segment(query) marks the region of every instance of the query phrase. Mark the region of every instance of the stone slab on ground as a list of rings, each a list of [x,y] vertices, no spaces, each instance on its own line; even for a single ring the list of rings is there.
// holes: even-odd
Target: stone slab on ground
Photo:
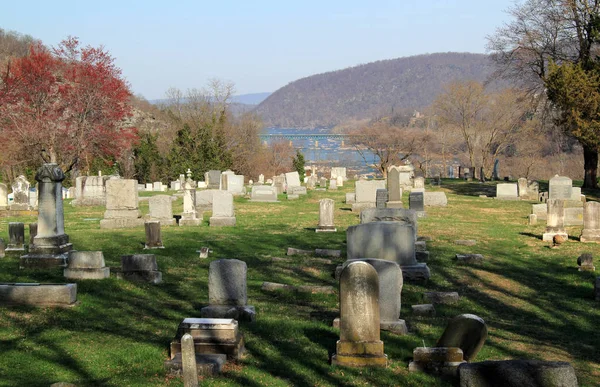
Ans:
[[[505,360],[503,361],[487,361],[476,363],[465,363],[459,366],[458,373],[461,387],[574,387],[578,386],[577,378],[574,369],[571,364],[564,362],[556,362],[533,360]]]
[[[197,374],[200,376],[212,376],[220,373],[224,364],[226,363],[227,357],[225,354],[195,354],[196,360]],[[182,372],[182,362],[181,353],[177,353],[173,359],[165,360],[164,365],[165,369],[172,375],[181,376]]]
[[[310,250],[305,250],[288,247],[286,255],[290,256],[297,255],[312,255],[314,251]]]
[[[483,255],[479,254],[456,254],[455,259],[458,263],[473,264],[482,263],[484,259]]]
[[[436,311],[434,305],[432,304],[418,304],[416,305],[412,305],[411,307],[413,315],[413,316],[426,317],[433,317],[436,315]]]
[[[455,245],[472,246],[476,245],[477,241],[475,240],[455,240],[454,243]]]
[[[77,292],[77,284],[73,283],[61,284],[18,283],[0,283],[0,304],[21,304],[39,306],[67,306],[72,305],[76,302]]]
[[[314,251],[315,256],[320,257],[341,257],[341,250],[325,249],[315,249],[315,253]]]
[[[458,302],[460,298],[459,294],[456,292],[425,292],[423,297],[425,301],[427,301],[432,304],[453,304]]]

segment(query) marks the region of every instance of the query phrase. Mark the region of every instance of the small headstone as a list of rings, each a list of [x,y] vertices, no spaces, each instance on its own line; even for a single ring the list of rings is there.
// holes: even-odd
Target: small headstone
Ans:
[[[171,196],[167,195],[157,195],[149,198],[149,216],[150,220],[155,221],[160,221],[161,225],[166,226],[175,225],[175,219],[173,218],[172,205],[172,201]]]
[[[193,337],[188,333],[187,333],[182,336],[181,341],[181,347],[182,369],[183,375],[184,387],[198,387],[198,375]]]
[[[577,260],[577,263],[579,267],[579,271],[595,271],[595,267],[593,264],[593,255],[590,253],[584,253],[579,256]]]
[[[424,178],[419,176],[414,178],[413,185],[414,188],[425,188],[425,180]]]
[[[314,252],[315,256],[322,257],[340,257],[341,255],[341,250],[329,249],[321,249],[317,248]]]
[[[334,223],[334,206],[335,202],[331,199],[321,199],[319,202],[319,222],[316,232],[336,232],[337,230]]]
[[[424,196],[423,192],[414,192],[414,191],[410,193],[409,198],[409,207],[410,209],[415,211],[416,212],[418,217],[424,217],[425,215],[424,204]]]
[[[545,233],[543,235],[543,241],[553,241],[554,236],[558,235],[563,238],[568,239],[568,235],[564,227],[565,212],[564,209],[564,199],[548,199],[547,204],[547,225]]]
[[[482,263],[484,259],[483,255],[479,254],[456,254],[455,259],[460,263],[473,264]]]
[[[555,175],[549,182],[549,199],[559,199],[570,200],[572,196],[572,179],[564,176]]]
[[[0,283],[0,304],[5,305],[21,304],[28,305],[55,306],[65,306],[72,305],[76,302],[77,292],[77,283],[57,284],[21,283],[10,283],[6,284]]]
[[[446,207],[448,203],[446,195],[444,192],[424,192],[424,206],[433,207]]]
[[[352,204],[356,202],[356,198],[355,193],[346,193],[345,198],[345,203],[348,204]]]
[[[377,189],[376,194],[376,208],[381,209],[382,209],[386,208],[386,204],[388,200],[388,193],[387,189]]]
[[[132,255],[127,255],[121,256],[121,271],[117,273],[117,278],[133,281],[146,282],[157,284],[162,281],[162,273],[158,269],[156,258],[154,254],[136,254]]]
[[[162,241],[161,234],[161,221],[149,221],[145,223],[145,234],[146,236],[145,249],[164,248]]]
[[[299,195],[297,194],[287,194],[287,199],[290,200],[297,200],[299,199]]]
[[[600,242],[600,202],[591,202],[587,201],[589,202],[584,203],[583,216],[583,228],[580,237],[580,242]]]
[[[393,167],[388,168],[387,181],[387,185],[389,196],[388,202],[387,206],[391,208],[402,208],[402,187],[400,183],[400,171],[399,167],[391,166]]]
[[[379,282],[377,272],[373,267],[365,262],[354,262],[347,265],[342,271],[340,281],[340,338],[336,346],[336,351],[331,360],[332,365],[356,367],[387,367],[387,357],[384,353],[384,346],[380,338]]]
[[[24,223],[20,222],[9,222],[8,227],[9,239],[6,251],[9,252],[9,251],[22,252],[25,250],[24,246],[25,234],[24,227]]]
[[[277,198],[278,192],[277,187],[273,186],[265,185],[256,185],[252,187],[251,196],[251,201],[262,202],[278,202]]]
[[[338,188],[337,183],[337,179],[330,179],[329,184],[329,190],[337,190]]]
[[[37,223],[30,223],[29,226],[29,246],[33,245],[34,243],[34,239],[37,235],[38,227]]]
[[[444,332],[438,341],[435,347],[457,347],[462,349],[465,361],[470,361],[474,359],[484,344],[487,337],[487,327],[483,319],[475,315],[469,314],[463,314],[453,318],[448,324]]]
[[[310,250],[305,250],[288,247],[286,255],[290,256],[297,255],[312,255],[314,251]]]
[[[210,262],[208,283],[209,291],[209,306],[205,307],[201,309],[201,316],[207,318],[232,318],[238,320],[249,321],[253,321],[255,317],[255,311],[253,306],[247,305],[247,267],[245,262],[235,259],[221,259]]]
[[[68,265],[63,272],[65,278],[70,279],[102,279],[110,277],[110,269],[106,267],[102,251],[69,251]]]
[[[216,191],[213,196],[212,215],[209,220],[211,227],[235,226],[236,222],[236,219],[234,211],[233,195],[231,193],[224,191]]]
[[[30,196],[30,184],[25,177],[26,176],[21,175],[16,178],[12,184],[13,202],[9,206],[11,210],[18,211],[22,210],[26,211],[30,209],[29,194]]]
[[[199,253],[199,257],[200,259],[204,259],[208,258],[208,257],[210,250],[208,247],[203,247],[198,251],[197,252]]]
[[[496,185],[496,199],[501,200],[519,200],[518,189],[518,185],[513,183],[502,183]]]
[[[454,243],[456,245],[468,246],[472,246],[476,245],[477,241],[475,240],[455,240]]]
[[[538,218],[536,214],[532,214],[528,215],[528,224],[531,225],[537,225],[537,220]]]

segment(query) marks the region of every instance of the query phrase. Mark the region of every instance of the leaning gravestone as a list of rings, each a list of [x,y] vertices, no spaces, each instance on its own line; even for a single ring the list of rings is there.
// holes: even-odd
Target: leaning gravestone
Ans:
[[[100,222],[100,228],[105,229],[140,227],[144,225],[144,221],[141,216],[138,206],[138,202],[137,181],[129,179],[121,179],[111,178],[106,183],[106,210],[104,214],[104,218]]]
[[[234,211],[233,196],[231,193],[224,191],[218,191],[214,193],[213,199],[212,214],[209,220],[210,227],[235,226],[236,222],[236,219]]]
[[[13,197],[13,201],[10,206],[10,210],[19,211],[26,211],[30,209],[29,199],[30,189],[30,184],[24,176],[20,174],[15,180],[12,184]]]
[[[463,314],[453,318],[448,324],[445,331],[437,342],[436,347],[459,347],[463,352],[464,359],[467,361],[473,360],[483,346],[487,337],[487,327],[483,319],[475,315],[469,314]]]
[[[572,196],[572,179],[564,176],[555,175],[549,182],[549,199],[561,199],[570,200]]]
[[[208,283],[209,291],[209,306],[202,308],[200,312],[203,318],[232,318],[240,321],[254,321],[255,315],[255,310],[253,306],[247,304],[247,266],[245,262],[235,259],[221,259],[210,262]]]
[[[66,178],[60,167],[54,163],[46,163],[37,172],[35,178],[38,183],[39,191],[39,206],[37,234],[29,248],[28,254],[21,257],[20,262],[20,267],[39,268],[66,266],[67,253],[72,249],[72,245],[69,241],[69,237],[64,230],[64,218],[62,192],[62,181]]]
[[[354,262],[349,264],[342,270],[340,281],[340,338],[336,345],[336,351],[331,360],[332,365],[356,367],[387,367],[387,356],[384,352],[384,345],[380,338],[379,282],[377,272],[372,266],[365,262]]]
[[[586,202],[584,206],[583,229],[580,238],[580,242],[600,242],[600,202]]]
[[[150,220],[155,221],[159,221],[162,225],[166,226],[170,226],[175,224],[175,219],[173,218],[172,205],[172,201],[171,196],[167,195],[157,195],[149,198],[149,216]]]
[[[289,191],[291,187],[296,187],[301,186],[301,184],[299,174],[297,171],[293,171],[295,172],[291,172],[285,173],[285,179],[287,187],[288,192]]]
[[[401,267],[403,274],[405,280],[427,280],[430,276],[429,269],[425,263],[418,263],[416,260],[415,245],[415,231],[413,227],[404,223],[384,221],[382,222],[374,222],[356,225],[348,227],[347,232],[347,259],[375,258],[387,260],[395,262]]]
[[[360,261],[365,262],[372,266],[377,271],[379,283],[380,329],[403,335],[408,333],[405,321],[399,318],[401,309],[401,293],[403,285],[403,279],[401,270],[397,263],[385,260],[364,258],[363,259],[346,261],[344,264],[346,266],[351,263]]]
[[[564,208],[564,199],[548,199],[547,204],[547,226],[545,232],[542,237],[543,241],[547,241],[552,242],[554,237],[558,235],[564,238],[565,240],[568,239],[568,235],[564,226],[565,213]]]

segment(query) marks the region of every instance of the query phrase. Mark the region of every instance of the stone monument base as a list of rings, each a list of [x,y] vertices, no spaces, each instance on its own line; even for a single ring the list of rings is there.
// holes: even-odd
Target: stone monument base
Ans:
[[[0,304],[19,304],[49,306],[70,306],[76,303],[77,289],[77,284],[72,283],[68,284],[50,284],[28,283],[6,283],[0,285]]]
[[[581,242],[590,243],[600,243],[600,230],[583,229],[581,234],[580,239]]]
[[[236,224],[236,217],[210,217],[209,222],[210,226],[213,227],[228,227],[235,226]]]
[[[414,282],[423,281],[427,281],[430,277],[430,271],[426,263],[418,263],[417,265],[405,266],[401,266],[404,281]]]
[[[546,242],[553,242],[553,238],[558,235],[562,237],[566,240],[568,240],[568,235],[565,230],[547,230],[545,231],[547,232],[543,233],[542,240]]]
[[[352,204],[352,212],[355,213],[360,213],[363,209],[370,208],[374,208],[376,207],[376,203],[374,202],[357,202]]]
[[[162,282],[162,272],[153,270],[151,271],[123,271],[115,273],[118,279],[119,279],[137,282],[148,282],[154,284],[158,284]]]
[[[37,217],[38,215],[38,211],[30,209],[31,210],[18,210],[2,209],[4,210],[0,210],[0,217],[16,217],[33,216]]]
[[[72,269],[66,268],[63,273],[65,278],[70,279],[95,279],[93,280],[99,279],[110,278],[110,267],[105,267],[103,268],[82,268]]]
[[[179,226],[199,226],[201,223],[201,219],[197,218],[186,218],[188,219],[181,218],[179,221]]]
[[[24,255],[20,257],[19,267],[22,269],[28,268],[29,269],[44,269],[60,267],[67,267],[67,253],[62,254],[30,254]]]
[[[403,208],[403,204],[402,201],[390,201],[386,202],[386,208]]]
[[[245,306],[221,305],[210,305],[201,309],[200,312],[202,318],[228,318],[234,319],[238,321],[242,321],[253,322],[256,314],[254,306],[247,305]]]
[[[226,362],[226,355],[222,354],[195,354],[197,373],[200,376],[209,376],[218,374],[222,371],[222,367]],[[173,359],[165,360],[164,365],[165,369],[171,374],[177,376],[181,376],[183,367],[182,366],[182,353],[176,353]]]
[[[338,229],[334,226],[318,226],[315,231],[318,232],[336,232],[337,230]]]
[[[100,229],[111,229],[128,228],[143,227],[145,222],[143,218],[111,218],[109,219],[104,219],[100,220]]]
[[[238,322],[232,319],[186,318],[179,326],[175,339],[170,343],[170,358],[175,359],[177,355],[181,353],[181,344],[180,339],[186,332],[193,336],[195,355],[216,354],[224,354],[229,359],[236,360],[241,359],[245,351],[244,339],[242,334],[238,328]]]
[[[384,330],[398,335],[407,335],[408,331],[405,320],[400,319],[393,321],[380,321],[380,330]],[[340,318],[338,317],[333,320],[333,327],[340,329]]]
[[[365,342],[356,342],[339,340],[336,345],[337,353],[333,355],[331,361],[332,365],[354,367],[387,367],[388,363],[387,355],[384,354],[383,349],[384,349],[382,341]]]
[[[465,363],[463,356],[463,352],[460,348],[452,347],[419,347],[414,349],[413,354],[413,361],[409,363],[409,372],[425,372],[439,375],[452,377],[457,375],[457,369],[459,365]]]

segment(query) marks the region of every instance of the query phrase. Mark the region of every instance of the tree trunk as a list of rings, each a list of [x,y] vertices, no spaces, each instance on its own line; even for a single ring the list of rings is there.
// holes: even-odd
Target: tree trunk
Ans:
[[[598,158],[598,152],[597,148],[593,148],[583,145],[584,155],[584,180],[582,188],[598,188],[597,180]]]

